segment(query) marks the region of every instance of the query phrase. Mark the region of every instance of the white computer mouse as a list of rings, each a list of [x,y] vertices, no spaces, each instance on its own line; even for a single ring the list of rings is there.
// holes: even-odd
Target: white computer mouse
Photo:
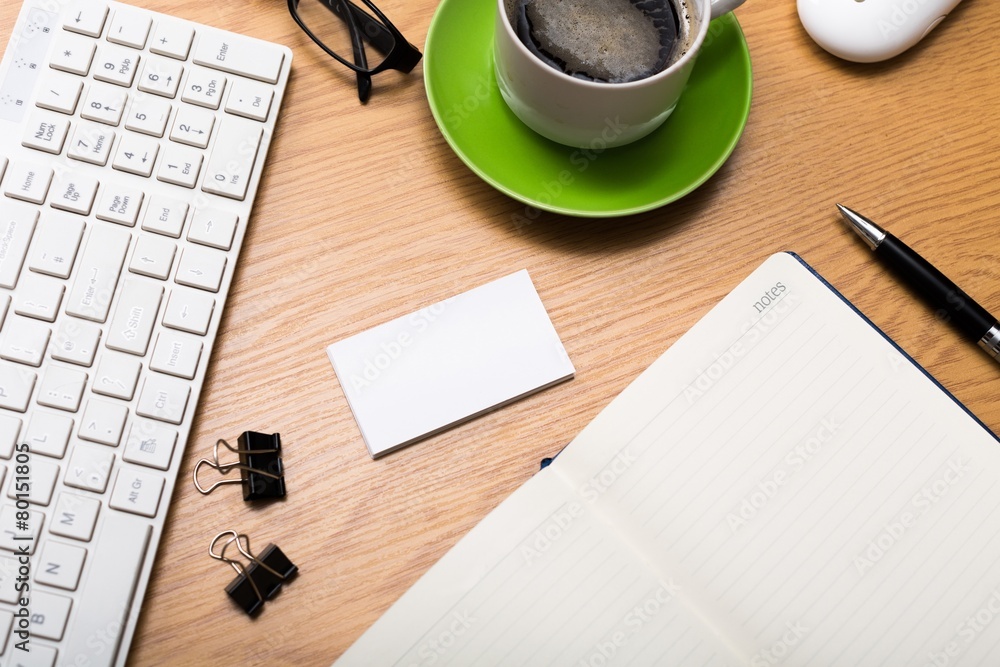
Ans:
[[[799,17],[807,32],[823,48],[838,57],[857,62],[875,62],[892,58],[913,46],[936,27],[961,0],[797,0]]]

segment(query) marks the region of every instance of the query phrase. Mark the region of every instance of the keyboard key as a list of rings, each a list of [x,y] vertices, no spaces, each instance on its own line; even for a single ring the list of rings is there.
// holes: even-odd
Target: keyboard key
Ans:
[[[79,437],[86,440],[114,447],[118,447],[128,414],[128,409],[125,405],[94,399],[89,399],[80,422]]]
[[[37,374],[22,367],[5,362],[0,362],[0,407],[16,411],[25,414],[37,378]]]
[[[0,414],[0,458],[6,459],[10,459],[13,454],[15,444],[19,442],[21,430],[23,423],[21,419],[12,416]]]
[[[138,415],[177,425],[183,420],[184,415],[191,389],[190,383],[181,380],[156,373],[149,373],[145,380],[136,409]]]
[[[41,405],[71,412],[78,411],[87,382],[88,376],[86,372],[51,364],[46,370],[40,383],[38,396],[36,400]]]
[[[6,322],[0,342],[0,358],[32,366],[39,367],[51,334],[50,328],[43,323],[21,317],[11,316]]]
[[[176,244],[162,237],[147,235],[141,235],[138,241],[129,266],[130,272],[167,281],[171,270],[176,252]]]
[[[142,229],[174,238],[180,237],[189,207],[187,203],[158,195],[154,195],[151,199],[143,218]],[[161,172],[169,154],[169,146],[160,165]]]
[[[39,215],[37,209],[15,202],[0,200],[0,237],[6,241],[6,251],[0,254],[0,287],[11,289],[17,284],[30,242],[34,233]]]
[[[164,151],[157,174],[158,180],[188,188],[195,188],[203,160],[203,155],[200,151],[170,143],[169,142]]]
[[[177,283],[213,292],[219,291],[227,260],[227,256],[220,252],[206,248],[202,248],[191,246],[183,250],[175,277]]]
[[[65,453],[74,424],[73,417],[45,411],[35,411],[31,417],[25,436],[25,441],[30,447],[31,454],[39,454],[56,458],[62,458]]]
[[[64,281],[30,272],[22,278],[15,299],[15,312],[21,315],[48,322],[54,322],[60,306],[65,289]]]
[[[150,281],[132,278],[127,278],[124,282],[119,296],[115,314],[110,324],[106,344],[108,348],[144,357],[149,344],[151,334],[157,318],[164,288],[160,285]]]
[[[81,111],[81,116],[86,119],[113,126],[119,125],[124,109],[128,102],[128,89],[97,83],[93,83],[90,88]]]
[[[135,9],[118,6],[116,10],[107,34],[107,40],[114,43],[139,49],[144,48],[148,36],[152,21],[148,13]]]
[[[193,55],[193,61],[197,64],[230,73],[237,74],[268,83],[277,83],[284,58],[284,52],[276,45],[233,34],[206,30],[201,33]]]
[[[87,667],[109,667],[114,663],[119,644],[127,626],[126,619],[130,611],[137,581],[144,562],[151,532],[147,521],[131,515],[106,511],[94,548],[90,550],[87,576],[81,584],[73,622],[62,645],[64,654],[71,656],[82,656]],[[95,642],[94,637],[100,637],[103,641]]]
[[[62,171],[56,178],[52,188],[50,203],[51,207],[85,216],[91,212],[99,184],[97,179],[72,171]]]
[[[44,460],[40,458],[33,458],[31,462],[29,491],[26,496],[18,483],[20,476],[11,475],[11,481],[8,485],[8,498],[17,499],[19,495],[30,503],[45,506],[50,503],[55,485],[59,476],[60,468],[57,463]]]
[[[65,114],[74,114],[83,88],[83,83],[80,79],[62,74],[50,73],[45,78],[39,87],[35,105],[39,107]]]
[[[51,168],[28,162],[13,162],[8,170],[5,182],[4,193],[9,197],[37,204],[42,204],[46,196],[54,173]]]
[[[190,71],[182,93],[182,100],[189,103],[215,110],[219,108],[227,81],[226,77],[219,74],[203,68],[193,67]]]
[[[19,564],[16,558],[4,554],[0,554],[0,601],[10,604],[16,603],[21,596],[16,587],[19,574]]]
[[[126,128],[140,133],[159,138],[163,137],[172,108],[171,104],[166,100],[142,96],[138,96],[133,101],[126,119]]]
[[[87,554],[86,549],[52,540],[48,540],[43,546],[39,557],[36,562],[36,570],[34,578],[36,582],[71,591],[76,590]]]
[[[94,79],[124,87],[131,87],[134,77],[139,65],[140,57],[139,53],[122,47],[110,45],[103,45],[99,51],[94,63]]]
[[[95,42],[82,36],[64,33],[57,38],[56,43],[51,52],[49,63],[51,68],[81,76],[86,76],[89,72],[96,48]]]
[[[229,250],[232,246],[238,223],[238,216],[230,212],[208,208],[200,208],[195,210],[187,237],[189,241],[223,250]]]
[[[22,140],[23,146],[56,155],[62,151],[71,124],[67,117],[40,110],[34,112],[26,123]]]
[[[77,125],[67,153],[69,158],[102,166],[106,165],[116,135],[113,130],[91,123],[81,123]]]
[[[274,92],[272,87],[244,79],[238,79],[233,82],[225,107],[226,112],[262,122],[267,120],[273,98]]]
[[[164,18],[159,21],[150,44],[150,51],[157,54],[166,56],[180,60],[187,60],[194,35],[194,30],[189,26],[174,20]]]
[[[207,334],[212,315],[215,307],[215,300],[209,293],[178,287],[171,292],[163,319],[164,326],[204,336]]]
[[[95,393],[130,401],[134,395],[142,365],[139,359],[132,356],[111,352],[107,352],[102,356],[95,374],[95,379],[92,389]]]
[[[163,478],[158,475],[146,473],[130,468],[123,467],[119,471],[109,503],[110,507],[142,516],[152,517],[156,516],[164,483]]]
[[[154,162],[159,150],[159,144],[154,139],[126,133],[120,142],[113,163],[114,169],[149,178],[153,170]],[[138,210],[131,216],[132,222],[130,226],[134,225]]]
[[[58,650],[52,647],[35,643],[32,645],[31,652],[17,656],[17,662],[12,665],[12,667],[55,667],[58,656]]]
[[[76,280],[67,301],[66,312],[72,315],[101,323],[107,319],[112,298],[131,238],[127,230],[106,226],[97,226],[92,229],[83,254]]]
[[[60,595],[52,594],[35,588],[31,600],[31,623],[30,632],[35,636],[53,640],[60,640],[64,632],[72,603],[70,598]],[[32,653],[38,647],[32,646]]]
[[[96,38],[100,36],[103,29],[108,12],[108,8],[105,3],[92,0],[79,0],[68,8],[64,16],[63,27],[67,30]]]
[[[28,264],[32,271],[64,279],[69,277],[76,258],[85,228],[85,221],[77,216],[51,212],[41,219],[38,225]]]
[[[124,187],[117,184],[112,184],[105,187],[96,215],[99,219],[131,227],[135,225],[144,196],[144,193],[140,190]]]
[[[112,450],[81,445],[74,447],[67,469],[64,481],[66,485],[76,488],[102,493],[106,490],[114,462],[114,454]]]
[[[230,116],[222,118],[213,148],[207,164],[205,177],[202,189],[207,192],[242,201],[246,195],[263,132],[261,124],[244,119]]]
[[[17,519],[18,511],[13,504],[9,505],[4,504],[0,510],[0,548],[9,551],[18,551],[21,545],[27,545],[29,549],[29,554],[33,554],[37,543],[37,537],[42,533],[45,517],[44,513],[34,510],[27,510],[29,514],[27,521]]]
[[[123,455],[124,460],[130,462],[166,471],[170,466],[172,455],[178,435],[175,430],[152,421],[137,419],[132,424]]]
[[[51,358],[89,368],[93,363],[102,334],[101,328],[96,325],[69,318],[63,319],[57,332],[50,345]]]
[[[175,60],[171,60],[160,58],[151,58],[146,60],[137,88],[142,91],[169,98],[175,98],[183,72],[183,65]]]
[[[93,534],[100,508],[100,500],[62,491],[57,498],[49,529],[52,534],[83,541],[89,541]]]
[[[150,368],[157,371],[189,380],[193,379],[197,371],[203,347],[202,341],[192,336],[178,332],[163,331],[158,337],[150,361]]]
[[[179,110],[175,118],[170,135],[171,140],[199,148],[207,148],[215,120],[215,115],[209,111],[191,106],[183,106]]]

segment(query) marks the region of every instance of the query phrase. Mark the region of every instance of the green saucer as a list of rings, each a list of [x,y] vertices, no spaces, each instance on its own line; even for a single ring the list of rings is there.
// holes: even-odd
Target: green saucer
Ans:
[[[740,138],[749,114],[752,91],[752,74],[748,47],[737,20],[731,14],[714,21],[687,88],[674,114],[656,132],[630,145],[598,152],[566,147],[539,136],[519,121],[503,100],[495,81],[492,52],[495,0],[442,0],[431,23],[425,45],[424,76],[429,106],[444,137],[467,166],[493,187],[532,207],[562,214],[590,217],[620,216],[650,210],[677,200],[697,188],[722,166]]]

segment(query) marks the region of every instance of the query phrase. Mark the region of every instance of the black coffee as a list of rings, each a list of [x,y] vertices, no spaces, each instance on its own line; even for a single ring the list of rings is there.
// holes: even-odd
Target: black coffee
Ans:
[[[546,64],[575,77],[599,82],[620,83],[642,79],[662,71],[680,55],[686,35],[684,10],[678,11],[678,0],[514,0],[511,19],[517,35],[527,48]]]

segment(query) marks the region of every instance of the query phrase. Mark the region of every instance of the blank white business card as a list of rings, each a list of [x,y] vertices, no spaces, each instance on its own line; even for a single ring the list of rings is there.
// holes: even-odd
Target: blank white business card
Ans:
[[[375,458],[473,418],[482,413],[573,377],[575,370],[525,269],[333,344],[326,349],[370,453]]]

